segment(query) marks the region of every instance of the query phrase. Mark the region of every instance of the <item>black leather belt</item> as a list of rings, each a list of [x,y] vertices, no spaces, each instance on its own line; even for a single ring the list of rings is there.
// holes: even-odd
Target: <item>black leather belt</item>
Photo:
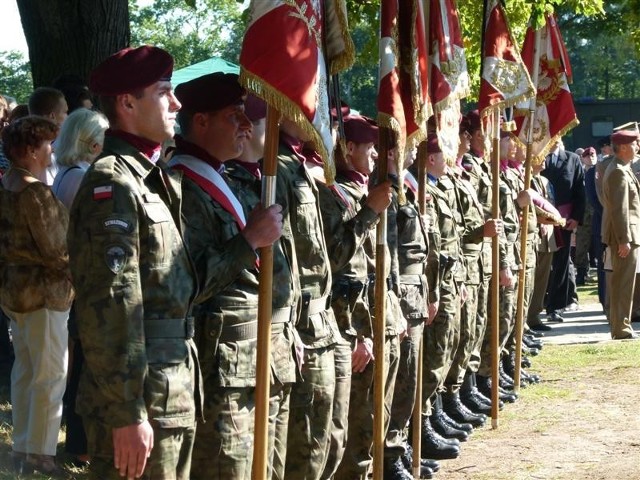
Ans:
[[[189,339],[194,337],[194,317],[190,315],[189,317],[177,319],[168,319],[164,318],[156,319],[144,319],[145,339],[176,338],[180,338]]]

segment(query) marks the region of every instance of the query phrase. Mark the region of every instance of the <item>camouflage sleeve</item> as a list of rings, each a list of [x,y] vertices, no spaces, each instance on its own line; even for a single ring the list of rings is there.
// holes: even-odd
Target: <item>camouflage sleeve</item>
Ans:
[[[399,204],[398,206],[398,193],[395,187],[392,191],[392,197],[391,202],[387,210],[387,242],[390,259],[390,277],[394,286],[399,285],[400,270],[398,255],[399,240],[398,235],[398,225],[397,221]]]
[[[42,265],[49,268],[65,271],[68,267],[68,254],[66,236],[69,220],[67,211],[63,204],[55,198],[49,187],[40,183],[36,183],[30,188],[32,195],[21,195],[20,210],[30,213],[28,217],[30,233],[36,244]]]
[[[185,241],[194,262],[201,287],[196,302],[200,303],[221,291],[235,280],[246,269],[255,268],[257,257],[255,252],[243,236],[239,232],[238,226],[229,214],[229,222],[224,222],[216,211],[211,198],[189,179],[183,179],[183,214],[185,218]],[[222,211],[223,216],[227,212]]]
[[[426,272],[428,287],[428,302],[433,303],[439,301],[440,269],[440,235],[437,218],[438,214],[436,203],[430,195],[431,201],[427,202],[427,214],[429,217],[429,223],[430,227],[428,233],[429,247],[427,259]]]
[[[350,262],[354,255],[363,245],[369,234],[369,230],[375,223],[377,216],[370,208],[365,206],[353,218],[348,218],[348,207],[342,203],[330,189],[324,185],[318,184],[320,206],[322,214],[325,238],[330,259],[332,272],[338,272]]]
[[[96,396],[105,404],[97,406],[105,409],[104,419],[114,428],[139,423],[148,418],[143,394],[147,368],[143,321],[143,295],[140,279],[140,230],[147,225],[140,225],[140,219],[145,217],[128,181],[126,173],[109,171],[103,168],[88,173],[79,190],[72,208],[68,238],[71,270],[77,293],[75,307],[78,328],[88,369],[99,392]],[[93,191],[101,188],[109,194],[107,198],[95,199]]]

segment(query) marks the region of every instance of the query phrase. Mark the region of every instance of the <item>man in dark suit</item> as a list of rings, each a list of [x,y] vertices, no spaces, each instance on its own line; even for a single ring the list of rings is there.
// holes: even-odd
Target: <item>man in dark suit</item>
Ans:
[[[545,160],[545,168],[542,173],[549,181],[553,187],[555,198],[556,207],[566,220],[566,226],[556,232],[561,247],[554,254],[552,270],[547,290],[548,294],[547,311],[550,321],[563,321],[562,311],[576,300],[575,272],[570,257],[571,234],[582,221],[585,207],[584,173],[579,156],[574,153],[566,151],[560,139]]]

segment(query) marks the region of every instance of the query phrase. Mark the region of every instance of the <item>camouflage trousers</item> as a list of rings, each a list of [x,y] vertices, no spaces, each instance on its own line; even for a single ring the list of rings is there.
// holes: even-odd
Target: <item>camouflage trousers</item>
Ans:
[[[327,459],[330,438],[335,386],[335,372],[334,345],[315,349],[304,348],[304,362],[301,369],[302,381],[293,385],[291,395],[289,425],[287,441],[287,455],[285,469],[285,479],[307,480],[318,479],[322,473]]]
[[[423,384],[422,396],[423,406],[423,414],[431,415],[431,405],[430,398],[442,389],[452,363],[454,353],[458,347],[460,324],[460,301],[453,279],[447,282],[443,281],[440,291],[439,308],[433,323],[424,328]]]
[[[475,332],[472,341],[470,358],[467,367],[469,371],[476,373],[479,368],[481,360],[481,351],[486,333],[488,318],[488,304],[490,289],[490,276],[483,276],[481,283],[477,287],[476,315]]]
[[[255,406],[255,387],[234,388],[213,386],[205,381],[204,388],[205,393],[203,414],[206,421],[198,426],[193,454],[191,476],[192,480],[208,480],[213,478],[242,480],[251,478]]]
[[[510,336],[515,324],[515,316],[514,311],[517,288],[517,279],[513,287],[500,287],[499,292],[499,309],[498,350],[500,356]],[[481,362],[477,373],[482,376],[491,377],[492,354],[491,343],[492,330],[491,321],[491,312],[494,307],[489,300],[488,305],[488,317],[485,335],[481,351]],[[518,275],[516,270],[513,274]]]
[[[593,251],[592,246],[592,225],[593,207],[590,206],[589,202],[586,202],[584,216],[582,224],[577,227],[576,235],[575,266],[578,272],[587,273],[590,267],[590,255]]]
[[[335,366],[335,390],[333,408],[331,431],[329,440],[327,461],[323,472],[320,479],[332,479],[343,457],[345,450],[348,436],[348,421],[350,398],[352,372],[351,367],[352,342],[348,339],[342,338],[336,345],[334,350]]]
[[[285,480],[285,469],[290,400],[292,385],[291,383],[283,384],[276,381],[270,388],[268,433],[268,454],[267,479],[278,480]]]
[[[458,391],[462,385],[475,343],[475,337],[478,333],[476,328],[478,297],[478,285],[474,285],[466,283],[467,299],[461,306],[459,342],[454,354],[452,363],[444,383],[447,391],[454,392]]]
[[[416,391],[417,391],[419,351],[423,337],[424,319],[419,320],[408,320],[408,329],[407,334],[400,344],[400,353],[399,366],[396,380],[388,430],[385,441],[385,456],[396,458],[404,453],[404,445],[407,440],[408,425],[415,405]]]
[[[189,480],[190,476],[192,451],[194,443],[196,427],[194,422],[193,427],[171,428],[166,429],[154,427],[154,445],[141,479],[146,480]],[[121,480],[122,478],[114,466],[112,428],[88,416],[83,417],[85,430],[92,445],[96,445],[96,450],[91,452],[91,460],[89,470],[89,478],[97,480]],[[111,455],[105,455],[104,452],[111,452]]]
[[[533,292],[535,279],[535,267],[531,268],[527,267],[525,273],[525,280],[523,304],[523,313],[522,330],[523,334],[529,330],[526,320],[527,318]],[[516,345],[516,331],[515,326],[517,319],[517,288],[516,291],[516,297],[514,303],[513,315],[514,323],[514,327],[507,342],[506,347],[509,352],[514,352]]]
[[[352,374],[347,442],[344,455],[334,478],[338,480],[366,480],[372,464],[374,395],[374,361],[371,361],[363,372]],[[400,357],[399,337],[396,335],[385,337],[385,355],[384,364],[385,386],[385,433],[388,428],[391,409],[398,370]]]

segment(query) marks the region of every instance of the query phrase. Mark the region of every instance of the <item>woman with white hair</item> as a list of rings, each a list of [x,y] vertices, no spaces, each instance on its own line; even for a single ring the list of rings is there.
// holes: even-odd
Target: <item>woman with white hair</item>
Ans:
[[[101,152],[104,140],[104,134],[109,125],[105,116],[101,113],[82,108],[71,113],[64,122],[54,146],[57,164],[59,169],[52,187],[54,193],[69,210],[85,172],[89,166]]]

